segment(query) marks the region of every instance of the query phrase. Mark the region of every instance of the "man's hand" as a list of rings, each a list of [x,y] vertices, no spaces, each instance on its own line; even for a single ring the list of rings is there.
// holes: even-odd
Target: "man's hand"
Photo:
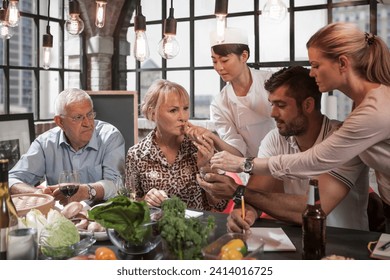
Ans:
[[[254,224],[255,221],[258,217],[256,209],[251,206],[252,205],[246,204],[245,207],[245,219],[246,220],[242,219],[242,212],[241,208],[234,209],[230,214],[227,219],[227,227],[228,231],[233,232],[243,232],[244,229],[247,233],[247,231],[250,230],[250,226]]]
[[[205,173],[201,175],[197,173],[197,181],[201,187],[213,197],[219,199],[231,199],[238,185],[234,180],[234,179],[226,175],[214,173],[208,172],[210,173]]]

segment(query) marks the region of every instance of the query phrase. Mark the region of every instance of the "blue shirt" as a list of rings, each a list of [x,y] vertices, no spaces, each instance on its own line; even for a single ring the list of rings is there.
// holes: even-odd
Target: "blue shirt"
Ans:
[[[57,127],[53,128],[36,138],[27,151],[9,172],[9,186],[23,182],[33,186],[42,181],[46,180],[48,186],[58,184],[58,178],[61,171],[68,170],[78,170],[80,173],[80,179],[81,183],[100,183],[104,189],[104,199],[108,199],[116,194],[114,182],[120,175],[124,174],[125,150],[125,142],[123,137],[119,130],[111,124],[101,121],[95,120],[95,130],[88,144],[80,150],[75,151],[66,140],[65,135],[61,128]]]

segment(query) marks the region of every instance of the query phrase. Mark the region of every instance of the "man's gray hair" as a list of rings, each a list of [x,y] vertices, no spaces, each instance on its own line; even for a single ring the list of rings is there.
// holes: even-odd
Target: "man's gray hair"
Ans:
[[[87,100],[90,101],[92,107],[93,107],[93,103],[91,98],[89,94],[84,91],[80,89],[74,88],[68,88],[70,89],[66,89],[59,94],[56,99],[55,104],[55,115],[64,115],[66,112],[66,107],[70,104],[79,102]]]

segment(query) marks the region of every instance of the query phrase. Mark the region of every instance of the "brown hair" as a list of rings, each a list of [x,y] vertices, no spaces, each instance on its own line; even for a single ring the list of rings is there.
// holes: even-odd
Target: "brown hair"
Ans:
[[[245,51],[249,52],[248,53],[248,59],[250,55],[250,51],[248,45],[244,44],[222,44],[220,45],[216,45],[212,47],[212,49],[214,52],[216,54],[220,56],[226,56],[230,54],[234,54],[239,56]]]
[[[146,93],[143,101],[141,105],[141,111],[144,116],[149,120],[154,121],[152,118],[153,114],[153,111],[156,111],[165,99],[167,94],[171,92],[176,92],[179,96],[187,101],[189,100],[189,96],[187,91],[180,85],[176,83],[167,80],[159,79],[155,80]]]
[[[301,66],[289,66],[291,67],[286,67],[276,72],[265,82],[264,86],[267,91],[271,94],[276,90],[282,86],[287,86],[287,95],[295,99],[296,101],[297,107],[301,108],[302,103],[306,98],[311,97],[315,100],[315,109],[319,111],[321,108],[321,100],[322,94],[319,90],[317,85],[315,79],[309,76],[310,70]]]
[[[354,24],[348,23],[336,22],[328,25],[322,28],[313,35],[306,44],[306,48],[315,48],[321,50],[326,57],[330,59],[338,59],[340,55],[346,55],[352,62],[352,66],[357,74],[371,82],[384,84],[390,87],[390,53],[388,48],[384,41],[379,37],[359,30]]]

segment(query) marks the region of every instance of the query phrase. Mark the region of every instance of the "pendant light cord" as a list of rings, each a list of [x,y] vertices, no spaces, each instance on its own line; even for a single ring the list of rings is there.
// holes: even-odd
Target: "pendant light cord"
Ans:
[[[49,23],[50,19],[49,21],[50,15],[50,0],[48,0],[48,11],[47,15],[48,13],[47,20],[47,26],[49,26]]]

